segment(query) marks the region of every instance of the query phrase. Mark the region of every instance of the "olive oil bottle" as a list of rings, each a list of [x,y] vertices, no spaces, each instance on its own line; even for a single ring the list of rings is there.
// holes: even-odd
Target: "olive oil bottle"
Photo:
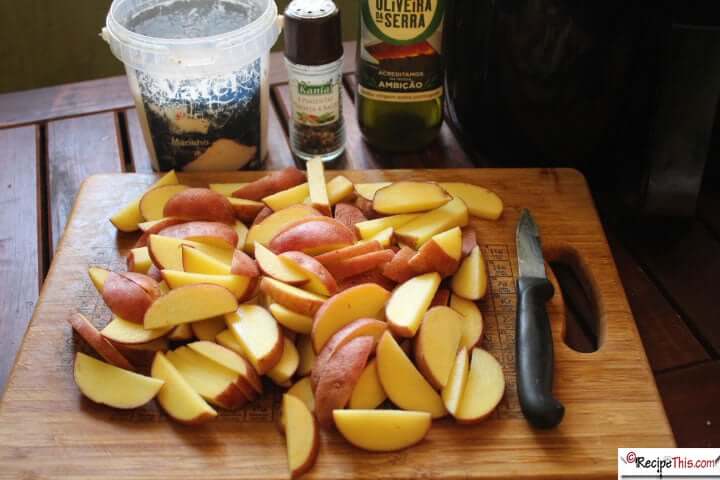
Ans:
[[[367,142],[383,150],[397,152],[418,150],[428,145],[436,138],[443,120],[443,78],[442,33],[446,0],[360,0],[360,31],[357,57],[358,86],[356,98],[359,126]]]

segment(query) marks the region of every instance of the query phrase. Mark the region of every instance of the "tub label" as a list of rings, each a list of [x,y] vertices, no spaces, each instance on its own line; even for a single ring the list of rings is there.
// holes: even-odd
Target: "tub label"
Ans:
[[[260,156],[261,128],[261,60],[259,59],[243,68],[229,74],[187,79],[176,79],[158,76],[144,72],[136,72],[140,98],[160,170],[164,171],[172,169],[191,171],[214,170],[237,170],[253,164]]]

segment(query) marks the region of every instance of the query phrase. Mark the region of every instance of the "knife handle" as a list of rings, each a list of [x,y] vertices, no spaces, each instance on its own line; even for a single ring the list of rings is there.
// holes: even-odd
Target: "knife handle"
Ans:
[[[552,395],[554,361],[552,334],[545,303],[553,297],[554,289],[549,280],[540,278],[520,278],[517,284],[516,365],[518,394],[522,412],[531,425],[538,428],[553,428],[559,424],[564,414],[564,406]]]

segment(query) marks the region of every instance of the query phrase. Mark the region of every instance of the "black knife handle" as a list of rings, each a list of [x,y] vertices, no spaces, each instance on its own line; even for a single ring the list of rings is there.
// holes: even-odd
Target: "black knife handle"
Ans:
[[[564,407],[552,394],[554,364],[552,334],[545,303],[552,298],[554,291],[552,284],[546,279],[538,278],[520,278],[517,283],[516,367],[518,394],[522,412],[531,425],[538,428],[553,428],[559,424],[564,414]]]

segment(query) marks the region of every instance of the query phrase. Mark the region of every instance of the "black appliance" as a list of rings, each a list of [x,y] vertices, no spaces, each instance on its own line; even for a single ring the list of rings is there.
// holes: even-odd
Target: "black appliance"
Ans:
[[[478,165],[529,166],[571,166],[583,171],[594,189],[619,192],[635,209],[645,213],[669,215],[693,215],[711,140],[720,90],[720,2],[689,0],[447,0],[444,46],[446,57],[446,107],[448,120],[467,150],[475,152]]]

